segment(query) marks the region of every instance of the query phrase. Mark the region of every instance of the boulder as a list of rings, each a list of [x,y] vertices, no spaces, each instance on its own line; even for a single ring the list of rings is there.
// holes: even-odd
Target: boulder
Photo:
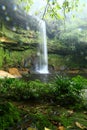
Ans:
[[[5,71],[1,70],[0,71],[0,78],[14,78],[16,77],[12,75]]]
[[[16,78],[21,78],[22,76],[17,68],[10,68],[9,67],[8,72]]]

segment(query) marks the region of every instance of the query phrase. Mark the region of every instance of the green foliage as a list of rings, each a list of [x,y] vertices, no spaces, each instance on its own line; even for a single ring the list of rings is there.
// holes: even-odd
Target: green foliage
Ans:
[[[65,12],[64,13],[70,12],[72,10],[78,9],[77,8],[79,4],[78,5],[79,1],[80,0],[74,0],[76,1],[70,0],[72,1],[68,0],[64,0],[64,1],[61,5],[57,0],[53,0],[52,2],[49,0],[47,0],[47,4],[45,8],[44,6],[45,9],[44,9],[46,12],[44,12],[44,16],[45,14],[46,13],[47,13],[45,17],[48,18],[46,17],[51,16],[53,18],[59,19],[63,19],[63,15],[61,13],[60,15],[60,10],[64,10]],[[27,12],[31,9],[30,8],[34,1],[32,0],[27,1],[29,0],[18,0],[17,4],[18,2],[18,5],[21,4],[25,11]],[[43,11],[42,6],[41,9],[37,11],[34,13],[39,14],[41,11],[42,8]]]
[[[30,113],[31,121],[32,119],[33,125],[37,126],[35,127],[39,129],[37,130],[44,130],[45,126],[46,127],[50,129],[56,130],[56,127],[51,123],[49,119],[51,117],[48,115],[46,115],[40,112],[37,113],[33,114],[35,113]]]
[[[67,130],[71,130],[71,129],[75,130],[79,130],[79,129],[75,124],[76,121],[80,123],[82,124],[80,125],[87,127],[86,118],[87,117],[85,113],[82,112],[84,111],[78,111],[78,110],[77,108],[77,113],[75,110],[71,109],[67,109],[56,104],[55,105],[53,104],[54,105],[45,102],[45,104],[41,103],[40,105],[40,101],[38,105],[36,103],[34,108],[33,106],[32,108],[32,105],[30,109],[30,105],[29,105],[27,118],[31,121],[31,126],[33,126],[33,127],[38,129],[39,130],[44,130],[45,126],[46,127],[52,130],[56,130],[58,129],[60,125],[65,126],[63,127]]]
[[[61,19],[63,19],[63,17],[59,12],[62,8],[58,2],[56,1],[51,2],[53,3],[49,2],[49,6],[47,12],[52,18]]]
[[[6,70],[8,70],[8,68],[13,67],[21,67],[19,68],[25,67],[24,62],[24,61],[28,61],[27,65],[25,66],[27,67],[31,67],[31,63],[28,63],[30,62],[26,59],[31,59],[33,55],[37,54],[36,53],[36,50],[34,51],[30,49],[25,51],[19,52],[21,51],[17,52],[19,51],[14,51],[8,50],[10,51],[6,50],[4,52],[4,50],[2,47],[0,50],[0,68]],[[10,50],[10,47],[9,48]]]
[[[66,13],[67,13],[73,10],[77,10],[77,9],[79,5],[79,0],[74,0],[76,1],[70,0],[64,0],[63,3],[61,1],[61,5],[59,1],[55,0],[52,1],[48,0],[47,0],[48,8],[47,9],[47,13],[45,17],[47,18],[48,15],[53,18],[59,19],[63,19],[66,18]],[[60,15],[60,10],[62,12]]]
[[[64,0],[62,7],[64,8],[66,12],[70,12],[72,10],[77,8],[78,6],[79,0],[72,1],[68,0]]]
[[[55,80],[51,83],[42,83],[42,82],[38,80],[34,81],[30,81],[26,82],[22,80],[14,79],[1,79],[0,82],[0,95],[6,97],[13,99],[20,100],[30,99],[42,100],[46,100],[56,102],[59,104],[66,106],[70,106],[72,105],[79,104],[79,101],[82,105],[83,100],[82,93],[84,88],[86,88],[87,84],[87,80],[80,76],[79,76],[72,78],[65,77],[61,76],[56,76]]]
[[[30,96],[29,95],[29,91],[27,83],[22,81],[23,80],[11,79],[5,79],[5,82],[4,80],[0,80],[1,84],[0,85],[1,90],[0,91],[1,94],[5,96],[4,97],[6,96],[11,98],[19,100],[20,99],[26,99],[26,97],[29,98]]]
[[[79,90],[86,88],[87,84],[87,79],[83,78],[83,77],[79,75],[77,76],[72,78],[72,82],[73,82],[77,85],[76,88],[77,86]]]
[[[82,97],[81,93],[82,95],[82,91],[85,87],[85,84],[87,84],[87,80],[86,80],[80,76],[75,77],[70,79],[71,78],[61,76],[57,76],[53,84],[55,88],[55,95],[56,101],[63,105],[68,105],[66,106],[71,105],[73,105],[78,103],[79,105],[79,101],[81,104],[83,100],[82,101]],[[84,80],[85,82],[82,81]]]
[[[10,127],[16,123],[18,123],[16,122],[20,120],[20,118],[19,112],[16,107],[9,102],[7,102],[1,103],[0,101],[0,130],[5,130],[6,127],[6,130],[9,126]]]
[[[0,69],[2,67],[3,59],[3,57],[4,53],[2,48],[0,48]]]
[[[51,85],[48,85],[39,81],[39,80],[27,82],[21,80],[15,79],[1,79],[0,82],[0,91],[1,95],[4,95],[2,96],[12,98],[17,100],[24,99],[32,99],[32,98],[36,99],[34,98],[38,99],[42,98],[48,94],[50,94],[50,90],[51,91],[49,87],[47,87]]]
[[[17,1],[18,5],[21,4],[22,5],[24,10],[27,12],[28,12],[30,8],[33,3],[33,0],[28,0],[30,1],[26,0],[19,0]],[[24,6],[23,7],[23,5],[24,5]]]
[[[53,94],[55,90],[54,90],[53,86],[49,83],[48,84],[46,83],[42,83],[41,81],[37,80],[33,81],[32,80],[29,84],[30,96],[32,98],[38,99],[40,99],[44,100],[42,99],[46,100],[50,100],[52,97],[52,92]]]

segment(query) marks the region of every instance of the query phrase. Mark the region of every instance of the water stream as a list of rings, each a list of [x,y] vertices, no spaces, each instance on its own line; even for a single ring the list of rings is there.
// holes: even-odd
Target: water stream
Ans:
[[[47,46],[46,30],[46,26],[45,21],[41,20],[39,20],[40,30],[40,41],[38,50],[37,54],[38,58],[38,61],[36,65],[36,72],[42,74],[48,74],[49,73],[48,68],[48,59]]]

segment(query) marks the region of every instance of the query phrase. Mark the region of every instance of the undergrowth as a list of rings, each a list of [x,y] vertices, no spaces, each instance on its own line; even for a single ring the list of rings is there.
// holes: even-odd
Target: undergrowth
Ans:
[[[74,110],[80,110],[84,108],[86,108],[84,104],[84,100],[82,94],[84,89],[86,89],[87,84],[87,80],[84,78],[80,76],[77,76],[72,78],[60,76],[57,75],[53,81],[49,83],[43,83],[40,81],[39,80],[31,81],[25,82],[27,81],[16,79],[7,79],[9,78],[4,79],[0,79],[0,98],[7,100],[8,99],[18,101],[26,100],[37,101],[43,101],[55,104],[59,106],[61,106]],[[53,112],[53,110],[46,110],[46,114],[44,111],[43,113],[40,111],[35,113],[36,109],[35,107],[34,113],[29,110],[29,120],[32,120],[33,124],[40,130],[44,129],[44,127],[50,128],[51,129],[56,130],[56,126],[52,123],[58,122],[57,126],[58,125],[59,127],[59,123],[62,122],[64,126],[65,127],[66,127],[72,124],[72,120],[70,117],[67,123],[67,115],[64,111],[64,116],[62,113],[58,112]],[[9,102],[6,102],[0,101],[0,128],[1,130],[5,130],[5,127],[7,130],[12,126],[13,126],[20,120],[20,116],[19,112],[16,107]],[[59,113],[60,114],[57,116],[55,115]],[[51,114],[51,118],[50,116]],[[55,106],[54,107],[55,109]],[[59,119],[58,117],[59,116]]]
[[[9,126],[10,128],[12,126],[20,120],[20,115],[18,110],[12,103],[8,102],[1,102],[0,100],[0,130],[5,130],[6,127],[6,130],[9,130]]]
[[[43,100],[52,101],[64,106],[69,106],[81,103],[83,102],[83,98],[82,95],[83,91],[86,87],[87,83],[87,80],[84,78],[80,76],[77,76],[72,78],[59,76],[57,75],[53,82],[49,83],[42,83],[41,81],[37,80],[33,81],[29,81],[27,82],[22,80],[16,79],[0,79],[0,94],[3,98],[4,97],[16,100],[30,100],[28,99]]]

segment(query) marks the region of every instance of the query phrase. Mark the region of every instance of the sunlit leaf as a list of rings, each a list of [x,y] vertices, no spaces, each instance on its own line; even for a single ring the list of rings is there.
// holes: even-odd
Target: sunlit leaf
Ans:
[[[68,110],[68,112],[71,116],[74,112],[73,110]]]
[[[84,130],[86,127],[79,123],[80,122],[75,122],[75,125],[79,128]]]
[[[64,130],[66,129],[62,126],[60,126],[59,125],[58,130]]]
[[[44,130],[50,130],[50,129],[45,127]]]
[[[27,130],[36,130],[36,128],[28,127]]]

